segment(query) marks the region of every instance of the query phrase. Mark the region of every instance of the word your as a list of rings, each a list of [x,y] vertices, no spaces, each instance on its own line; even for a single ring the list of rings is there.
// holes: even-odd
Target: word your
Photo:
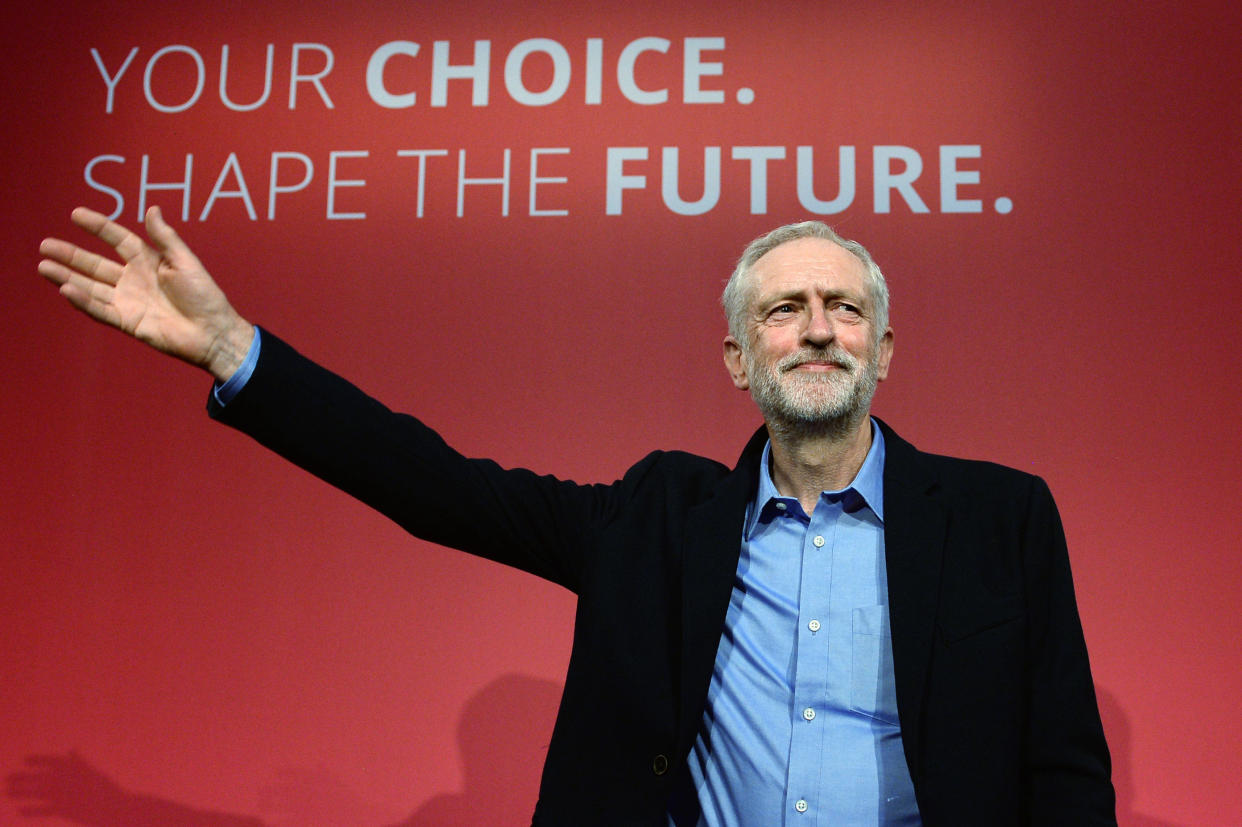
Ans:
[[[568,48],[554,39],[534,38],[521,41],[508,51],[503,64],[503,85],[509,98],[522,106],[545,106],[561,100],[567,93],[576,66]],[[141,78],[145,103],[158,112],[177,113],[191,108],[201,100],[208,79],[207,60],[192,46],[177,44],[161,47],[147,59]],[[491,99],[492,55],[491,40],[475,40],[470,59],[463,61],[460,48],[453,54],[451,41],[433,41],[431,50],[429,94],[431,107],[448,106],[450,82],[469,85],[471,106],[487,106]],[[394,110],[414,107],[419,100],[417,91],[389,86],[388,65],[426,61],[421,44],[406,40],[394,40],[377,47],[367,61],[365,80],[367,94],[376,105]],[[652,62],[669,59],[645,55],[668,55],[673,41],[658,37],[640,37],[624,45],[607,73],[624,99],[639,105],[659,105],[671,101],[668,87],[644,88],[635,77],[639,58]],[[680,99],[685,104],[724,104],[725,91],[704,88],[703,78],[724,75],[723,62],[705,59],[706,52],[722,52],[726,46],[724,37],[685,37],[680,52],[682,85]],[[310,87],[324,108],[336,107],[326,85],[336,63],[334,50],[322,43],[293,43],[288,64],[288,109],[297,109],[300,89]],[[268,43],[265,50],[262,92],[253,100],[238,102],[229,93],[230,46],[221,45],[217,87],[219,100],[227,109],[244,112],[259,109],[271,100],[275,63],[275,45]],[[603,38],[588,38],[578,67],[584,75],[584,104],[600,105],[606,76]],[[126,76],[140,51],[135,45],[119,65],[111,69],[97,48],[90,51],[106,89],[105,112],[114,112],[117,88]],[[546,88],[531,90],[524,79],[524,67],[531,58],[551,64],[551,78]],[[737,100],[747,105],[755,100],[753,90],[743,87],[736,92]],[[163,99],[156,93],[157,73],[165,80]],[[169,83],[178,90],[175,100],[166,89]]]

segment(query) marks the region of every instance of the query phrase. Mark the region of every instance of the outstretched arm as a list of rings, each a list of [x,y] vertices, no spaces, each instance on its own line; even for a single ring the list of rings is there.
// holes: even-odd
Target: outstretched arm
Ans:
[[[59,239],[47,238],[39,245],[44,258],[37,267],[41,275],[56,284],[68,302],[97,320],[117,328],[163,352],[208,370],[220,382],[226,381],[243,361],[253,337],[253,327],[235,311],[193,252],[163,219],[158,207],[149,208],[144,221],[150,244],[128,229],[87,208],[79,207],[71,215],[72,222],[113,247],[121,262],[101,256]]]

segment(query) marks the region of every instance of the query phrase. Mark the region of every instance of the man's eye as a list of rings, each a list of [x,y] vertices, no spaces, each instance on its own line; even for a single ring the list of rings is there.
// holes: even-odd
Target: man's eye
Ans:
[[[789,313],[794,312],[794,306],[788,303],[784,303],[773,308],[773,313]]]
[[[836,305],[836,309],[849,314],[858,315],[860,312],[859,308],[855,305],[849,303],[841,302]]]

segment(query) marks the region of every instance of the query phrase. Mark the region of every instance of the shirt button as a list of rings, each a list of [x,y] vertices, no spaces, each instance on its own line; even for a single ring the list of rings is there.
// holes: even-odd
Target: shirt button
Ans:
[[[668,770],[669,766],[669,762],[666,756],[662,754],[657,754],[654,758],[652,764],[652,769],[655,775],[660,776],[664,775]]]
[[[787,504],[783,502],[777,502],[774,507],[778,510],[783,511],[787,509]]]
[[[805,813],[808,809],[808,804],[804,799],[799,799],[794,805],[795,810],[800,813]]]
[[[809,708],[804,709],[802,714],[803,718],[807,721],[811,721],[815,719],[816,714],[813,708],[807,707]]]
[[[819,631],[821,627],[820,621],[814,619],[808,622],[808,627],[810,631],[815,632]]]
[[[817,547],[823,547],[826,542],[825,538],[821,535],[818,535],[813,538],[813,544]]]

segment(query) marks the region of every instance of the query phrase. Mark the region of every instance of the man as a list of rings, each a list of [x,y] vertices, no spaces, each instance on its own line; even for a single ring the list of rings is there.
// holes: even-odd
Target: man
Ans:
[[[114,247],[124,265],[56,239],[45,240],[39,269],[74,306],[164,351],[205,368],[215,377],[209,412],[391,517],[418,536],[512,565],[564,585],[578,595],[573,651],[534,818],[539,825],[1114,824],[1109,769],[1058,516],[1046,486],[1036,478],[1003,467],[922,454],[868,414],[876,385],[886,377],[894,346],[884,279],[866,251],[815,221],[779,228],[748,246],[724,294],[729,324],[723,359],[736,387],[750,391],[765,420],[733,469],[683,453],[652,453],[611,485],[582,486],[462,457],[416,419],[393,413],[239,316],[191,252],[153,207],[145,223],[154,248],[98,213],[77,209],[72,220]]]

